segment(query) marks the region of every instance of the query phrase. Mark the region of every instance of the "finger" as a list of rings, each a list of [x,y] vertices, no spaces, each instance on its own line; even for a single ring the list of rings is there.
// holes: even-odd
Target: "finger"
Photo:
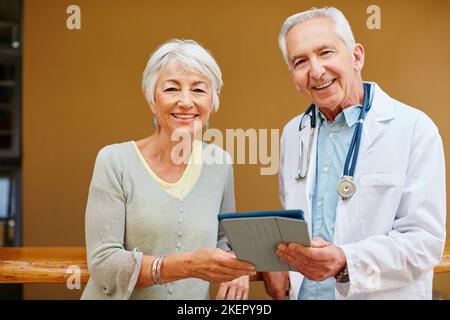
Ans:
[[[228,290],[228,283],[226,282],[222,282],[221,284],[220,282],[219,288],[216,295],[216,300],[224,300]]]
[[[224,254],[230,258],[237,259],[237,258],[234,252],[232,251],[224,251]]]
[[[294,262],[287,262],[292,266],[299,272],[304,275],[307,279],[316,281],[322,278],[322,274],[318,267],[314,265],[313,266],[309,265],[303,261],[298,261]]]
[[[249,265],[249,267],[241,268],[243,267],[236,267],[236,265],[224,264],[220,266],[223,270],[227,270],[225,272],[230,275],[234,275],[234,279],[245,275],[252,276],[256,275],[256,271],[254,266],[253,265]]]
[[[325,247],[331,244],[320,237],[316,237],[312,239],[311,246],[316,248],[320,248]]]
[[[325,240],[321,237],[319,236],[318,236],[312,238],[312,242],[321,242]]]
[[[228,262],[223,261],[219,260],[221,261],[216,261],[214,265],[210,268],[207,274],[216,276],[219,281],[225,282],[230,281],[244,275],[255,275],[257,271],[249,271],[246,269],[232,268],[233,264],[235,260],[228,260]]]
[[[276,251],[277,255],[281,258],[286,259],[288,256],[296,260],[305,260],[309,259],[309,256],[303,252],[295,251],[284,251],[286,252]]]
[[[239,297],[239,300],[246,300],[245,296],[245,292],[243,291],[245,291],[244,287],[240,284],[236,287],[236,292],[235,297]]]
[[[247,276],[243,276],[238,279],[238,284],[237,295],[241,296],[243,301],[248,299],[249,287],[249,277]]]
[[[278,245],[277,249],[281,251],[286,251],[287,249],[287,245],[286,243],[282,243]]]
[[[290,251],[303,252],[309,249],[310,248],[299,243],[297,243],[291,242],[293,243],[289,243],[287,247],[287,251]]]
[[[306,247],[299,244],[294,243],[290,243],[288,251],[285,252],[285,254],[289,255],[295,258],[296,259],[302,259],[309,262],[313,264],[317,262],[318,261],[322,261],[323,259],[324,254],[325,250],[324,248],[318,248]]]
[[[283,254],[285,255],[280,256],[281,261],[282,261],[290,265],[296,269],[299,272],[303,274],[304,272],[307,268],[304,261],[305,260],[299,259],[288,254]]]
[[[299,264],[302,268],[309,268],[313,269],[317,267],[316,261],[309,257],[305,257],[301,255],[291,254],[287,254],[283,256],[284,261],[290,265],[297,266],[298,268]]]
[[[246,261],[240,260],[237,259],[230,254],[226,252],[227,256],[222,257],[224,258],[220,260],[220,264],[225,267],[238,270],[243,270],[251,272],[251,271],[255,271],[255,266],[251,263]]]
[[[248,300],[249,294],[249,283],[247,282],[248,283],[244,286],[243,291],[243,300]]]
[[[230,283],[226,297],[226,300],[235,300],[236,294],[236,287],[235,283]],[[235,281],[234,279],[233,281]]]

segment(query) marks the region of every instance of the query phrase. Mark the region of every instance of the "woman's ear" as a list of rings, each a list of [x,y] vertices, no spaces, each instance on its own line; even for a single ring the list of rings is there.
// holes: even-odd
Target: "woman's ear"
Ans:
[[[156,108],[154,104],[150,103],[149,102],[149,106],[150,108],[152,113],[155,114],[156,114]]]
[[[354,66],[355,70],[360,72],[363,68],[365,60],[365,50],[363,46],[361,44],[357,43],[354,48],[353,52]]]
[[[144,96],[150,108],[152,113],[154,114],[156,113],[156,109],[155,105],[151,102],[150,101],[149,97],[147,96],[147,92],[145,91],[143,91]]]
[[[218,108],[219,103],[220,91],[215,91],[217,92],[213,93],[211,107],[211,112],[216,112]]]
[[[155,104],[151,102],[148,100],[147,101],[150,109],[153,114],[156,114],[156,108]]]

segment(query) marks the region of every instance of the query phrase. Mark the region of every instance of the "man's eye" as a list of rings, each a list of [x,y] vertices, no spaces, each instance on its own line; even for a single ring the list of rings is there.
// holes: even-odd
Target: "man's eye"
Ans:
[[[333,52],[330,50],[324,50],[326,51],[322,51],[321,54],[322,55],[327,55]]]
[[[294,67],[296,67],[301,65],[306,61],[303,59],[299,60],[298,60],[294,62]]]

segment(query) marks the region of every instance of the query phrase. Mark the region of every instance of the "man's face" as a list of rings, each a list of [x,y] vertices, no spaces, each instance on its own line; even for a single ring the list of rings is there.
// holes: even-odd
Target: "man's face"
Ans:
[[[286,39],[289,62],[294,83],[298,91],[304,92],[308,99],[318,106],[322,110],[327,110],[331,111],[353,105],[359,102],[358,96],[359,74],[364,62],[364,49],[358,43],[352,53],[336,32],[334,23],[329,18],[316,18],[294,26],[288,33]]]

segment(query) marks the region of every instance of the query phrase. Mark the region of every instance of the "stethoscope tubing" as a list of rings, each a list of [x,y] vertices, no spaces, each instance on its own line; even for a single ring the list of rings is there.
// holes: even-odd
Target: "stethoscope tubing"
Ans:
[[[373,98],[373,85],[368,83],[364,83],[364,100],[351,142],[344,165],[343,176],[353,177],[355,171],[362,133],[363,124],[366,116],[371,107]],[[317,112],[315,104],[311,104],[301,118],[299,126],[299,133],[307,126],[303,126],[304,117],[307,116],[310,118],[310,136],[308,144],[306,169],[304,175],[302,172],[304,165],[303,163],[304,159],[304,154],[302,148],[302,143],[300,140],[300,155],[297,175],[296,180],[300,181],[306,178],[310,161],[310,157],[312,146],[312,142],[317,124]],[[351,167],[350,165],[351,160]]]

